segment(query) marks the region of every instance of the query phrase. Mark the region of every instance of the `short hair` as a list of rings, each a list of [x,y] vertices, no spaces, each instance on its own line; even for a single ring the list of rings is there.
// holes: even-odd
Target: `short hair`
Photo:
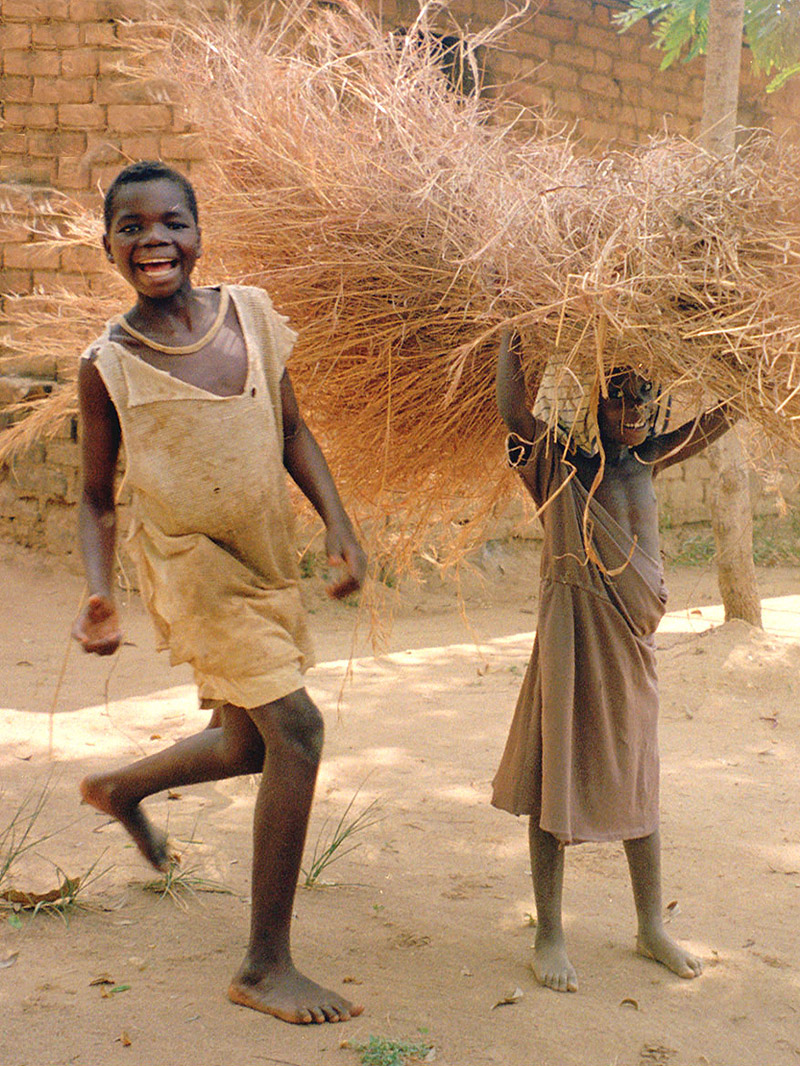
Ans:
[[[104,202],[104,221],[106,233],[110,228],[117,194],[120,188],[126,184],[164,179],[174,182],[181,188],[195,223],[199,223],[199,217],[196,194],[191,182],[182,174],[160,161],[139,161],[125,167],[115,178],[105,195]]]

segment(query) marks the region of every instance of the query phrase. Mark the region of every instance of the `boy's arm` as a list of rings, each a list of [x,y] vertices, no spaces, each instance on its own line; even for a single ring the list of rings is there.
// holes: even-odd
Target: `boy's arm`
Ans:
[[[520,357],[520,340],[518,335],[507,329],[502,332],[497,362],[496,379],[496,399],[499,412],[509,431],[526,441],[532,442],[537,434],[537,423],[530,411],[527,404],[525,380]]]
[[[344,565],[346,576],[329,587],[328,592],[334,598],[342,598],[361,587],[366,573],[366,556],[357,539],[350,520],[345,511],[323,453],[301,415],[288,372],[284,371],[280,384],[284,435],[284,465],[293,479],[321,517],[326,527],[326,546],[329,562],[333,565]]]
[[[121,435],[118,417],[99,372],[89,359],[82,359],[78,377],[78,393],[81,427],[82,485],[78,513],[79,540],[90,595],[88,602],[74,623],[72,633],[87,651],[103,655],[112,654],[120,644],[121,634],[112,589],[116,526],[114,492],[114,480]]]
[[[732,410],[728,404],[723,404],[705,413],[698,419],[687,422],[673,431],[661,435],[649,442],[647,448],[638,450],[641,457],[654,464],[653,471],[654,475],[672,465],[690,458],[703,450],[722,436],[740,416],[736,411]]]

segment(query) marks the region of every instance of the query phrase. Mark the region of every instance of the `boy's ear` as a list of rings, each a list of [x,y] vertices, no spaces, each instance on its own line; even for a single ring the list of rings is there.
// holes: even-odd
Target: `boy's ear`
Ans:
[[[110,244],[107,234],[104,233],[102,239],[103,247],[105,251],[106,255],[109,260],[113,262],[113,256],[111,251]]]

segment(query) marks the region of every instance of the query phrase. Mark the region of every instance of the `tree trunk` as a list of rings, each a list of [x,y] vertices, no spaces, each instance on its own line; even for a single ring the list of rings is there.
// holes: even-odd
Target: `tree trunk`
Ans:
[[[726,621],[737,618],[761,627],[761,607],[753,563],[752,518],[747,461],[738,437],[733,429],[710,448],[708,454],[712,469],[712,525],[715,537],[719,588],[723,603]],[[700,140],[708,151],[720,156],[733,155],[734,150],[744,19],[744,0],[710,0],[706,67]]]
[[[732,429],[707,451],[712,471],[711,519],[716,545],[717,577],[725,614],[725,620],[742,619],[755,626],[762,626],[761,606],[753,562],[752,515],[749,492],[747,461],[736,431]]]

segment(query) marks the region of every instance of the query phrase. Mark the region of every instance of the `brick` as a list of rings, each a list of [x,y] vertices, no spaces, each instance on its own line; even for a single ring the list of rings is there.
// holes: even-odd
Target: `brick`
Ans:
[[[113,22],[90,22],[80,26],[80,42],[86,45],[107,48],[117,45],[116,28]]]
[[[28,77],[4,76],[0,78],[0,98],[7,104],[12,102],[22,104],[33,99],[33,79]]]
[[[24,23],[14,23],[8,22],[3,24],[2,32],[3,46],[4,53],[15,49],[25,49],[29,47],[31,43],[31,27]]]
[[[88,104],[92,98],[92,83],[87,79],[69,79],[36,77],[34,81],[33,94],[37,103],[72,104]]]
[[[589,71],[595,70],[595,54],[591,49],[580,47],[574,44],[555,43],[553,50],[553,61],[558,64],[573,66]]]
[[[73,485],[68,482],[65,496],[60,500],[48,503],[45,511],[44,522],[44,539],[46,550],[63,558],[76,554],[77,542],[77,519],[74,504],[76,500],[76,493]]]
[[[551,58],[553,46],[551,41],[534,33],[525,31],[519,31],[510,37],[510,44],[519,56],[530,57],[540,60]]]
[[[0,129],[0,157],[6,159],[9,155],[24,153],[27,149],[26,136],[23,130]]]
[[[117,163],[121,165],[122,154],[118,143],[113,139],[102,137],[102,139],[89,141],[81,161],[87,166],[102,163]]]
[[[160,138],[158,134],[142,134],[132,133],[122,136],[119,140],[120,151],[125,161],[152,160],[160,157]]]
[[[67,103],[58,106],[58,118],[61,125],[68,127],[75,127],[83,129],[98,128],[104,127],[107,121],[106,108],[94,103]]]
[[[85,246],[74,246],[64,249],[61,253],[61,268],[65,271],[76,273],[88,272],[93,273],[98,271],[99,248]]]
[[[672,112],[677,109],[678,100],[675,95],[663,91],[655,87],[645,85],[641,87],[640,94],[640,103],[656,112]]]
[[[611,74],[613,67],[613,56],[605,52],[599,51],[595,53],[595,71],[598,73],[607,74]]]
[[[644,64],[627,59],[618,59],[614,61],[613,68],[614,76],[624,83],[629,83],[648,84],[652,82],[654,77],[653,70]]]
[[[135,105],[119,104],[108,106],[108,128],[116,130],[145,129],[163,129],[170,128],[172,121],[172,109],[165,105],[159,104]]]
[[[55,128],[57,121],[57,114],[56,107],[51,105],[39,105],[7,104],[4,109],[4,119],[7,127],[36,128]]]
[[[67,21],[49,21],[47,22],[34,24],[32,28],[32,43],[34,47],[53,49],[59,49],[73,47],[79,43],[79,28]]]
[[[126,55],[125,51],[117,47],[110,49],[99,49],[97,53],[98,63],[98,75],[112,75],[120,79],[120,67],[124,62]]]
[[[19,270],[48,268],[57,270],[60,264],[58,251],[52,247],[42,243],[32,242],[18,244],[7,244],[4,249],[4,262],[6,267]]]
[[[150,102],[149,88],[145,83],[122,78],[117,74],[108,74],[99,76],[94,84],[96,102],[103,104],[146,104]]]
[[[74,22],[100,22],[116,17],[111,11],[111,6],[108,0],[69,0],[69,17]],[[140,17],[142,12],[140,4]]]
[[[92,78],[98,74],[99,66],[99,50],[92,48],[76,48],[62,53],[61,70],[63,78]]]
[[[559,112],[565,115],[574,116],[579,116],[584,113],[585,109],[584,104],[584,99],[582,95],[572,90],[558,88],[553,91],[553,102]]]
[[[587,92],[611,98],[618,98],[620,95],[620,86],[615,80],[604,75],[594,74],[589,73],[581,76],[579,83],[581,89]]]
[[[3,7],[3,16],[8,20],[22,19],[30,23],[48,21],[54,19],[68,19],[68,0],[4,0]]]
[[[32,131],[27,134],[27,139],[26,151],[33,156],[75,156],[83,154],[86,148],[86,133],[75,131],[58,131],[52,132]]]
[[[0,291],[12,294],[30,294],[33,290],[33,280],[31,271],[13,269],[4,265],[0,273]],[[16,369],[13,365],[10,357],[4,357],[3,365],[6,372]],[[21,366],[18,371],[23,372]],[[8,250],[6,245],[4,252]]]
[[[585,20],[591,13],[591,8],[587,5],[586,0],[549,0],[548,9],[554,15],[570,20],[576,21]]]
[[[60,58],[57,52],[48,52],[37,50],[4,50],[4,72],[9,75],[22,75],[26,76],[41,75],[57,76],[60,69]]]
[[[569,41],[574,40],[576,31],[575,24],[571,20],[560,18],[555,18],[547,15],[537,14],[534,19],[534,33],[553,41]]]
[[[182,135],[162,135],[160,142],[161,158],[178,161],[195,160],[195,161],[207,159],[207,153],[199,136],[194,133]]]
[[[90,185],[90,168],[80,157],[59,157],[57,165],[57,184],[62,189],[88,189]]]
[[[600,50],[612,54],[618,53],[618,35],[612,31],[601,28],[592,23],[579,21],[577,26],[576,37],[577,44],[587,47],[594,51]]]
[[[563,88],[573,89],[577,87],[579,79],[579,73],[571,66],[548,64],[543,65],[537,76],[537,81],[548,86]]]

